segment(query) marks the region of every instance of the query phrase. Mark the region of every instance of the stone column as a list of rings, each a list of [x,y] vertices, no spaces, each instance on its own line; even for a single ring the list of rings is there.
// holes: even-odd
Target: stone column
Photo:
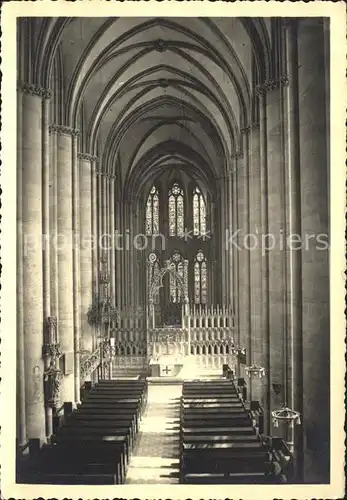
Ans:
[[[22,152],[21,177],[22,193],[18,193],[22,198],[23,265],[23,316],[25,385],[26,435],[27,439],[34,438],[45,439],[45,417],[43,379],[44,366],[42,357],[43,337],[43,266],[42,243],[42,97],[48,95],[46,91],[32,85],[22,85],[22,118],[21,122],[22,136],[21,140]]]
[[[268,436],[272,432],[270,412],[271,405],[270,401],[271,393],[271,388],[269,372],[270,366],[270,348],[269,325],[269,262],[267,253],[264,248],[265,237],[268,232],[267,194],[267,166],[266,139],[267,135],[266,128],[266,119],[264,94],[260,91],[259,98],[259,124],[260,146],[259,156],[260,170],[260,194],[261,200],[260,209],[261,227],[260,225],[261,249],[261,306],[261,330],[264,335],[263,339],[264,361],[263,367],[266,369],[266,377],[262,380],[263,390],[264,418],[264,427]]]
[[[101,239],[103,231],[103,202],[102,198],[103,194],[102,189],[102,185],[103,179],[101,171],[101,166],[99,165],[97,173],[97,218],[98,222],[97,229],[97,269],[99,270],[100,265],[101,251],[102,240]],[[99,283],[99,276],[97,272],[97,279]]]
[[[233,237],[234,233],[239,229],[239,221],[238,223],[239,215],[239,204],[238,181],[238,163],[237,159],[238,155],[234,154],[232,157],[232,165],[233,177],[232,181],[233,193],[233,230],[229,237],[228,245],[231,252],[232,252],[233,272],[233,281],[234,297],[233,304],[235,319],[234,326],[235,324],[235,342],[240,346],[240,331],[239,312],[240,304],[239,281],[239,251],[234,247],[234,242],[238,243],[238,238]],[[239,364],[238,366],[238,375],[239,373]]]
[[[285,249],[283,243],[286,237],[285,231],[284,208],[284,163],[285,159],[283,145],[284,124],[283,119],[283,88],[287,83],[286,79],[279,78],[268,82],[262,88],[266,117],[266,153],[267,175],[267,236],[264,236],[264,246],[268,261],[269,307],[269,365],[267,369],[267,376],[270,387],[270,405],[272,410],[282,406],[286,399],[285,363],[286,329],[285,306],[286,297],[285,292],[286,283],[285,266]],[[278,390],[273,389],[273,383]],[[281,427],[276,431],[281,433]]]
[[[57,200],[57,180],[58,176],[57,169],[57,135],[54,130],[50,129],[50,209],[50,233],[51,237],[50,239],[51,243],[50,252],[50,285],[51,315],[58,318],[58,258],[57,249],[58,239],[57,216],[58,205]]]
[[[115,231],[115,191],[114,187],[115,183],[115,178],[112,176],[109,183],[109,201],[110,199],[109,206],[109,231],[111,239],[110,262],[110,279],[111,287],[110,285],[111,294],[113,301],[113,305],[115,305],[116,289],[116,280],[115,257],[115,248],[113,236]]]
[[[261,238],[261,203],[262,199],[261,186],[260,138],[259,123],[252,127],[250,134],[250,158],[249,181],[249,216],[250,224],[249,231],[252,236],[250,240],[252,248],[250,252],[250,324],[251,353],[250,363],[254,363],[265,368],[266,363],[264,346],[267,334],[263,329],[261,314],[262,302],[264,299],[262,295],[261,269],[262,263]],[[263,389],[264,379],[259,379],[254,377],[251,381],[252,383],[252,399],[260,401],[264,406]]]
[[[25,358],[23,302],[24,298],[23,281],[23,275],[24,271],[23,262],[24,253],[23,242],[23,202],[22,198],[23,188],[22,178],[23,174],[22,159],[22,148],[23,130],[22,125],[23,103],[23,95],[21,89],[17,89],[17,94],[17,266],[16,264],[17,272],[17,434],[18,444],[21,445],[26,442],[26,411],[25,388]]]
[[[73,285],[74,337],[74,369],[75,397],[74,402],[79,403],[80,401],[80,348],[81,328],[80,299],[81,301],[80,272],[80,209],[79,186],[79,161],[77,157],[77,135],[73,133],[72,138],[72,193],[73,211],[72,209],[74,242],[73,247]]]
[[[226,222],[226,218],[227,204],[226,199],[225,178],[219,180],[220,202],[220,235],[221,241],[224,235],[227,226]],[[224,243],[220,247],[221,265],[220,263],[221,271],[221,304],[227,303],[228,292],[227,287],[227,278],[226,271],[227,267],[226,262],[227,253]]]
[[[93,240],[92,224],[93,218],[92,211],[95,210],[93,206],[94,200],[92,186],[93,181],[92,166],[93,158],[90,154],[79,153],[78,157],[79,161],[79,191],[80,235],[81,242],[80,249],[80,278],[81,300],[81,309],[80,311],[81,323],[82,343],[83,349],[93,351],[93,337],[94,327],[89,324],[87,319],[88,309],[92,306],[93,298],[93,263],[92,248]]]
[[[234,271],[233,266],[233,249],[232,245],[229,245],[228,242],[233,233],[233,211],[232,207],[233,203],[233,185],[232,176],[233,174],[231,165],[229,166],[226,178],[227,188],[227,200],[228,222],[226,230],[221,234],[222,241],[222,245],[226,245],[228,264],[228,274],[229,290],[228,305],[230,305],[234,308],[233,304],[234,298],[234,285],[233,281],[234,279],[233,275]],[[232,158],[231,160],[232,164],[233,162]]]
[[[97,161],[97,157],[91,157],[91,214],[92,248],[92,298],[91,305],[98,292],[98,202],[97,179],[97,171],[96,167]],[[91,349],[94,351],[97,347],[95,327],[92,327],[91,332],[92,341],[91,342]],[[81,222],[83,229],[83,235],[85,232],[85,227],[88,232],[88,228]],[[86,296],[83,300],[84,308],[88,299]],[[84,196],[80,190],[80,194],[83,198]],[[83,218],[81,213],[81,218],[83,221],[84,214],[83,212]],[[81,283],[81,289],[83,292],[83,286]],[[81,205],[81,210],[83,210],[83,205]],[[83,255],[83,263],[85,257]]]
[[[287,22],[285,34],[286,48],[285,56],[290,84],[285,90],[284,101],[284,119],[287,141],[285,141],[285,153],[286,217],[286,233],[290,238],[286,245],[287,251],[286,267],[287,271],[287,336],[288,340],[287,351],[287,368],[288,406],[302,413],[303,382],[302,349],[302,312],[301,265],[301,246],[300,242],[301,228],[300,168],[299,129],[298,80],[297,33],[295,22]],[[303,425],[290,429],[289,440],[294,446],[297,476],[298,483],[303,480]]]
[[[303,392],[303,424],[305,448],[304,457],[304,482],[329,481],[330,382],[329,323],[329,256],[328,252],[329,216],[328,208],[329,134],[329,118],[327,114],[328,92],[329,86],[326,81],[329,70],[328,48],[325,36],[326,27],[322,18],[309,18],[298,21],[298,98],[299,120],[301,204],[301,231],[304,244],[302,255],[302,336]]]
[[[247,352],[247,364],[249,364],[250,358],[249,332],[250,330],[249,318],[250,314],[249,305],[249,253],[248,248],[249,242],[248,235],[249,231],[248,210],[249,212],[248,201],[249,196],[248,189],[248,129],[242,131],[243,153],[238,155],[236,168],[237,174],[237,190],[238,220],[237,229],[239,230],[238,237],[233,240],[237,242],[237,247],[233,249],[238,255],[239,272],[238,273],[238,286],[239,308],[238,312],[239,326],[239,338],[238,340],[240,347],[245,348]],[[242,364],[240,367],[240,375],[244,376],[244,368]]]
[[[50,257],[51,238],[50,227],[50,198],[51,194],[50,161],[50,146],[49,123],[49,101],[45,98],[42,102],[42,222],[43,244],[43,306],[44,328],[44,335],[46,335],[46,324],[47,318],[51,316],[51,302]],[[53,432],[52,407],[46,403],[46,436],[50,437]],[[44,356],[44,367],[46,371],[49,367],[50,357]]]
[[[59,339],[64,358],[64,377],[61,383],[60,394],[60,398],[62,402],[75,402],[74,369],[74,295],[73,272],[73,211],[72,196],[73,192],[72,179],[72,137],[77,133],[75,130],[65,126],[53,125],[50,129],[57,134],[57,170],[58,174],[57,181],[57,220],[58,242],[57,255],[58,253],[58,275],[59,287],[58,291],[59,313],[58,325],[59,331]]]
[[[121,216],[121,202],[117,199],[116,206],[115,222],[116,226],[115,247],[116,278],[116,303],[117,307],[122,307],[122,260],[121,262],[122,257],[122,253],[120,249],[121,244],[118,237],[122,233]]]

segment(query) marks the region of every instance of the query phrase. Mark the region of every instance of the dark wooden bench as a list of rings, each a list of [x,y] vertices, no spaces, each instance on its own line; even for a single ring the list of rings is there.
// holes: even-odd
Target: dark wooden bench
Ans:
[[[274,482],[270,476],[269,476],[264,472],[242,473],[243,472],[238,473],[231,473],[227,475],[219,473],[206,473],[186,474],[183,481],[187,484],[229,484],[245,484],[249,485],[254,484],[270,484]]]
[[[197,406],[193,406],[187,405],[182,408],[183,415],[193,415],[197,413],[212,414],[217,414],[222,413],[229,414],[238,415],[242,416],[247,415],[247,411],[243,407],[237,406],[230,406],[232,405],[224,406],[207,406],[203,405]]]
[[[242,435],[244,434],[218,434],[218,431],[216,431],[215,435],[195,434],[188,434],[183,433],[183,445],[190,444],[229,443],[249,442],[254,443],[258,442],[259,440],[258,436],[255,433],[254,435],[250,434]]]
[[[182,402],[187,403],[232,403],[239,402],[239,404],[243,404],[239,397],[231,397],[230,396],[226,397],[218,397],[220,396],[212,397],[199,397],[201,398],[194,396],[191,397],[185,396],[182,397]]]
[[[124,427],[124,425],[131,426],[133,432],[135,435],[138,431],[138,419],[136,415],[131,412],[129,413],[120,410],[104,409],[100,410],[97,406],[93,408],[81,408],[77,410],[70,416],[69,420],[83,420],[87,421],[91,420],[108,421],[112,421],[114,425]]]
[[[126,439],[127,443],[127,452],[129,456],[129,454],[133,447],[132,437],[129,428],[125,429],[120,428],[116,426],[103,425],[95,426],[91,425],[87,422],[88,423],[74,422],[76,423],[63,426],[60,430],[58,436],[72,436],[70,435],[83,436],[95,435],[100,436],[118,436]]]
[[[126,456],[124,443],[116,442],[101,442],[93,440],[66,440],[57,445],[50,446],[43,450],[40,454],[36,468],[40,474],[72,474],[81,476],[86,475],[105,474],[115,476],[118,485],[124,482],[126,470]]]
[[[192,435],[197,435],[201,434],[208,435],[222,434],[227,435],[256,435],[256,431],[251,425],[243,427],[242,426],[230,427],[215,427],[217,426],[208,427],[204,425],[200,427],[181,427],[181,433],[187,436]]]
[[[250,473],[265,474],[269,469],[270,457],[269,452],[261,446],[256,446],[252,443],[240,443],[237,445],[233,443],[217,444],[209,444],[207,448],[205,444],[186,444],[181,453],[181,482],[187,482],[186,476],[190,474],[220,474],[227,475],[231,474]]]
[[[83,446],[84,450],[80,458],[83,462],[86,458],[89,452],[89,461],[100,463],[113,463],[113,456],[120,455],[121,459],[122,470],[125,474],[126,469],[130,456],[128,452],[127,441],[126,436],[104,436],[88,434],[83,436],[74,434],[68,435],[60,435],[55,436],[54,441],[59,448],[65,446],[71,449]],[[94,451],[99,448],[99,458],[97,458]],[[106,453],[110,454],[108,460],[106,460]]]
[[[34,475],[34,484],[41,484],[64,485],[109,485],[122,484],[118,479],[117,475],[111,474],[80,474],[82,475],[74,474],[63,474],[53,473],[45,474],[39,473]]]

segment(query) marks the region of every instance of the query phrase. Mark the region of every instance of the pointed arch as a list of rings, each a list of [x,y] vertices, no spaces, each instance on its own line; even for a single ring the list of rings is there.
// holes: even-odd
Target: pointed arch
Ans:
[[[196,185],[193,191],[192,201],[193,205],[193,234],[196,236],[203,234],[206,234],[206,203],[203,195],[199,187]]]
[[[170,279],[169,283],[170,291],[170,301],[174,303],[184,302],[184,290],[182,290],[180,286],[180,280],[184,285],[184,289],[187,287],[188,264],[183,258],[182,254],[178,250],[174,250],[170,259],[170,267],[174,272],[170,272]]]
[[[172,184],[169,190],[168,197],[168,206],[169,214],[168,212],[169,228],[169,236],[180,236],[183,234],[185,226],[185,213],[184,215],[185,205],[184,192],[182,187],[177,181]]]
[[[146,209],[146,235],[155,235],[159,234],[159,191],[157,186],[153,185],[149,193],[147,198]]]
[[[153,252],[148,255],[147,270],[147,278],[148,288],[149,292],[153,287],[153,283],[155,283],[156,279],[160,272],[160,262],[158,257],[156,253]],[[154,304],[159,304],[160,298],[159,287],[157,287],[153,290],[152,299]]]
[[[207,260],[202,250],[199,250],[196,255],[194,262],[194,299],[195,303],[200,304],[207,304]]]

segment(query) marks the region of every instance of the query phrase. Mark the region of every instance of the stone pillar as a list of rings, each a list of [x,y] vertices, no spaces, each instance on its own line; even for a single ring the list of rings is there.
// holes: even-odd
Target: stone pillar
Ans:
[[[265,107],[266,119],[265,125],[266,137],[267,193],[267,236],[264,236],[264,252],[268,261],[269,309],[269,364],[267,368],[267,376],[270,387],[270,404],[271,410],[277,409],[287,402],[285,371],[286,361],[285,348],[286,344],[285,291],[286,284],[285,251],[284,243],[286,236],[285,232],[284,193],[284,167],[285,157],[283,147],[284,124],[283,119],[283,88],[288,82],[284,79],[279,78],[268,82],[262,87],[263,97],[262,101]],[[280,433],[282,428],[278,428],[276,432]]]
[[[309,18],[298,21],[298,98],[299,120],[301,202],[301,230],[304,243],[302,254],[302,335],[303,393],[303,423],[305,450],[304,455],[304,482],[329,482],[329,463],[330,396],[329,273],[328,236],[329,232],[328,214],[329,128],[329,119],[327,115],[328,89],[325,72],[329,72],[328,48],[326,42],[324,21],[320,18]]]
[[[60,398],[62,402],[75,402],[74,367],[74,295],[73,272],[73,211],[72,196],[73,192],[72,177],[72,159],[73,155],[72,148],[72,136],[77,133],[75,130],[65,126],[53,125],[50,129],[57,134],[57,170],[58,174],[57,179],[57,218],[58,246],[57,250],[58,256],[58,275],[59,287],[58,291],[59,313],[58,325],[59,331],[59,339],[65,362],[65,371],[60,390]]]
[[[122,253],[120,249],[121,244],[120,243],[118,236],[120,236],[122,230],[121,219],[121,202],[117,199],[116,206],[115,223],[116,227],[115,244],[115,252],[116,274],[116,304],[118,307],[122,307],[122,260],[121,262],[122,257]]]
[[[271,388],[269,372],[270,366],[270,348],[269,325],[269,262],[267,253],[264,248],[265,237],[268,232],[267,192],[267,176],[266,129],[266,117],[264,99],[264,94],[260,91],[259,98],[259,119],[260,153],[259,157],[260,169],[260,190],[261,204],[260,208],[261,226],[260,230],[261,242],[261,308],[261,330],[263,333],[264,364],[262,365],[266,371],[266,377],[262,380],[263,390],[264,416],[264,428],[269,436],[272,431],[270,412],[271,406],[270,398],[271,396]]]
[[[91,214],[92,248],[92,288],[91,305],[94,299],[98,294],[98,210],[97,171],[96,167],[97,161],[97,157],[91,157]],[[97,348],[96,333],[95,327],[92,327],[91,332],[92,339],[91,344],[91,348],[93,351]],[[81,221],[83,234],[88,230],[84,222]],[[82,299],[82,304],[86,305],[88,298],[86,297]],[[80,215],[82,220],[84,219],[84,213]],[[84,198],[84,191],[82,195],[80,190],[80,195]],[[85,254],[82,258],[84,263]],[[83,176],[83,187],[84,185],[84,174]],[[81,210],[83,210],[83,205],[81,205]],[[81,283],[81,288],[83,291],[83,286]]]
[[[49,101],[45,98],[42,102],[42,223],[43,245],[43,306],[44,328],[44,336],[45,332],[47,318],[51,316],[51,300],[50,296],[51,292],[50,267],[50,250],[51,244],[50,221],[50,197],[51,193],[50,162],[50,146],[49,123]],[[46,403],[46,436],[50,437],[53,432],[52,407]],[[49,356],[44,356],[44,367],[47,371],[49,367]]]
[[[286,234],[291,237],[287,245],[287,257],[286,261],[287,275],[287,337],[288,341],[287,350],[287,367],[288,405],[293,409],[302,413],[303,382],[302,347],[302,317],[301,260],[301,245],[297,238],[301,233],[300,161],[299,134],[298,79],[297,32],[295,22],[287,22],[285,34],[286,42],[286,60],[288,76],[290,84],[285,90],[284,101],[284,121],[287,140],[285,144],[285,153],[286,217]],[[298,482],[303,481],[303,425],[290,429],[289,440],[294,446],[297,477]]]
[[[109,186],[109,231],[111,239],[110,262],[110,281],[111,285],[110,288],[111,292],[111,296],[113,300],[113,305],[115,305],[116,289],[116,280],[115,257],[115,249],[114,240],[113,236],[115,231],[115,188],[114,190],[115,179],[113,175],[110,179]]]
[[[23,103],[23,95],[21,89],[17,89],[17,94],[17,266],[16,264],[17,272],[17,437],[19,445],[26,443],[26,411],[25,388],[25,358],[23,302],[24,298],[23,281],[23,275],[24,271],[23,262],[24,253],[23,240],[23,202],[22,198],[23,188],[22,178],[23,174],[22,159],[23,152],[22,148],[23,130],[22,125]]]
[[[74,331],[74,373],[75,397],[74,402],[79,403],[80,401],[80,348],[81,328],[80,299],[81,301],[80,272],[80,208],[79,185],[79,161],[77,157],[77,135],[73,133],[72,138],[72,193],[73,211],[72,209],[74,242],[73,247],[73,291]]]
[[[43,339],[43,266],[42,243],[42,98],[47,95],[46,91],[31,85],[22,85],[22,118],[21,122],[22,134],[21,144],[22,148],[21,180],[22,188],[22,221],[23,243],[23,313],[24,351],[26,414],[26,439],[34,438],[45,439],[45,417],[43,379],[44,366],[42,357]]]
[[[238,155],[234,154],[232,157],[232,165],[233,177],[232,181],[233,193],[233,229],[232,234],[228,235],[229,239],[228,243],[229,249],[232,253],[233,269],[233,281],[234,297],[233,304],[235,319],[235,342],[240,346],[240,327],[239,314],[240,304],[239,281],[239,255],[240,253],[234,243],[238,243],[238,238],[234,238],[234,234],[239,228],[239,224],[238,220],[239,216],[239,204],[238,181],[238,163],[237,159]],[[239,373],[239,364],[238,366],[238,375]]]
[[[225,179],[221,179],[219,182],[220,200],[220,235],[221,241],[224,236],[227,225],[226,221],[227,219],[226,215],[227,207],[226,192]],[[224,244],[220,245],[221,261],[221,298],[221,304],[227,303],[228,292],[227,287],[227,276],[226,272],[227,268],[227,252]]]
[[[101,167],[100,164],[97,173],[97,219],[98,223],[97,228],[97,269],[99,270],[100,265],[101,251],[102,239],[101,239],[103,232],[103,202],[102,198],[103,194],[102,189],[102,185],[103,179],[101,171]],[[99,275],[97,271],[97,279],[99,284]]]
[[[250,363],[254,363],[265,368],[266,363],[264,346],[267,334],[263,329],[261,314],[262,304],[263,299],[262,292],[261,272],[262,260],[261,237],[261,202],[262,198],[261,187],[260,137],[259,124],[252,126],[250,134],[250,157],[249,180],[249,217],[250,223],[249,227],[251,248],[250,253],[250,322],[251,356]],[[264,407],[263,388],[264,379],[260,379],[254,377],[251,381],[252,389],[252,399],[260,401]]]
[[[57,195],[57,180],[58,176],[57,169],[57,135],[54,130],[50,129],[50,209],[50,233],[51,237],[50,239],[51,243],[50,250],[50,285],[51,315],[58,318],[58,256],[57,252],[58,240],[57,213],[58,208]]]
[[[80,278],[81,300],[81,308],[80,312],[81,322],[82,344],[83,348],[92,352],[94,348],[93,343],[93,337],[94,327],[89,324],[87,319],[88,309],[92,306],[93,298],[93,260],[92,251],[93,239],[92,224],[93,218],[92,211],[95,210],[93,206],[94,200],[92,186],[93,181],[92,166],[93,158],[90,154],[79,153],[78,157],[80,170],[79,175],[79,193],[80,201],[79,205],[80,221],[80,237],[81,241],[80,250]]]
[[[233,202],[233,191],[232,168],[229,167],[226,178],[227,188],[227,202],[228,222],[226,230],[221,234],[222,241],[222,245],[226,244],[227,255],[228,263],[227,261],[228,268],[229,296],[227,305],[231,305],[234,311],[233,300],[234,302],[234,279],[233,275],[234,271],[233,266],[233,246],[228,244],[228,239],[232,236],[233,232],[233,208],[232,210]]]
[[[245,348],[247,352],[247,364],[249,364],[251,354],[250,349],[249,340],[250,324],[249,320],[250,316],[249,303],[249,253],[248,249],[249,241],[248,235],[249,231],[249,223],[248,219],[249,215],[248,198],[249,198],[248,187],[249,178],[248,177],[248,129],[242,131],[243,153],[238,155],[236,167],[237,175],[237,192],[238,214],[238,220],[237,229],[239,230],[238,237],[233,240],[237,242],[237,247],[233,249],[238,255],[239,272],[238,273],[238,285],[239,307],[238,313],[239,325],[239,337],[238,341],[241,348]],[[244,376],[244,368],[241,364],[240,369],[240,375]]]

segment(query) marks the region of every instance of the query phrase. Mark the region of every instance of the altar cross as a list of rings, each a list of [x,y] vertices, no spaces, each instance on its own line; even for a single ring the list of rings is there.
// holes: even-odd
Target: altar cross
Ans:
[[[170,371],[171,373],[171,369],[167,366],[166,365],[165,369],[161,370],[165,373],[166,373],[166,376]]]

